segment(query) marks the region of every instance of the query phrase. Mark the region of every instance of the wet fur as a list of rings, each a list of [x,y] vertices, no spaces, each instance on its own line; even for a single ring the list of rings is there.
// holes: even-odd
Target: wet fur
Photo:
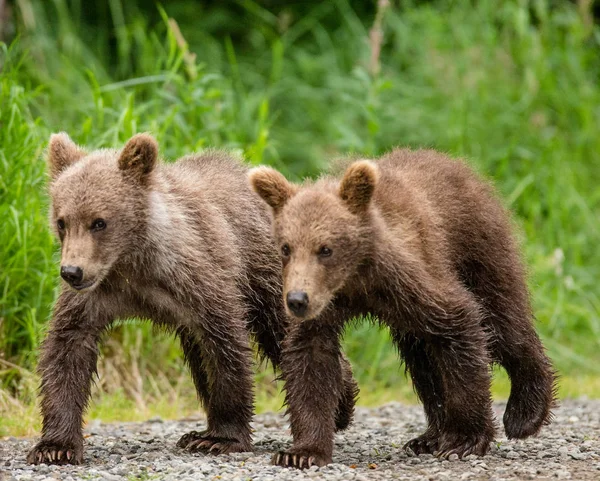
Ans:
[[[250,182],[265,201],[278,197],[274,189],[295,193],[273,211],[276,243],[289,245],[291,254],[284,262],[284,291],[304,290],[311,301],[308,315],[292,323],[284,344],[283,362],[286,396],[294,441],[292,448],[276,455],[273,462],[284,466],[307,467],[312,464],[321,465],[332,462],[334,415],[344,381],[338,360],[342,328],[352,317],[370,313],[388,327],[424,407],[429,427],[423,435],[408,442],[406,448],[416,452],[448,456],[485,455],[496,430],[491,409],[489,364],[498,363],[507,370],[512,386],[503,424],[508,438],[524,438],[535,434],[551,419],[555,378],[553,368],[536,333],[521,259],[513,235],[508,213],[502,207],[490,185],[480,180],[466,165],[433,151],[414,151],[399,149],[374,162],[358,161],[349,166],[342,178],[327,177],[295,187],[268,169],[250,172]],[[321,244],[333,248],[333,255],[321,259],[315,254]]]
[[[101,150],[86,154],[63,133],[52,136],[49,146],[49,161],[51,204],[50,215],[53,230],[59,217],[68,225],[63,232],[56,232],[61,241],[61,263],[80,265],[95,287],[77,292],[63,282],[46,339],[43,343],[38,367],[41,378],[42,439],[27,456],[30,463],[80,464],[83,459],[82,417],[87,405],[102,337],[117,319],[136,317],[150,320],[178,336],[199,397],[207,411],[207,431],[190,433],[179,440],[178,447],[217,454],[252,450],[250,421],[253,413],[252,359],[249,332],[257,342],[260,354],[277,367],[280,363],[282,341],[287,321],[282,304],[280,260],[274,251],[269,212],[260,199],[248,187],[244,165],[224,152],[213,151],[183,158],[172,164],[159,163],[156,141],[144,133],[133,137],[121,151]],[[90,234],[89,224],[98,216],[107,220],[107,229]],[[352,419],[353,406],[343,406],[345,423]]]

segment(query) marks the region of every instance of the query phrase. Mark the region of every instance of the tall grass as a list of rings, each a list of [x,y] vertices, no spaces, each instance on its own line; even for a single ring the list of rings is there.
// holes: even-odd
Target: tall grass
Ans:
[[[373,57],[373,9],[360,14],[345,0],[317,2],[298,13],[291,7],[275,13],[252,1],[238,2],[246,26],[219,7],[202,9],[199,17],[190,2],[169,2],[143,16],[141,3],[112,0],[96,13],[103,22],[91,22],[82,2],[28,0],[17,3],[20,37],[13,47],[2,46],[0,89],[0,214],[3,221],[0,240],[0,376],[19,398],[20,381],[35,364],[35,352],[48,317],[56,282],[55,245],[47,229],[43,148],[50,131],[66,130],[79,142],[94,147],[118,146],[135,132],[149,131],[158,137],[163,154],[169,159],[210,146],[239,150],[253,163],[271,163],[295,179],[318,174],[330,158],[353,152],[374,157],[397,145],[434,148],[468,158],[478,171],[495,181],[508,206],[514,211],[528,263],[538,328],[557,366],[563,373],[597,375],[600,368],[600,255],[596,248],[600,240],[600,85],[600,29],[583,20],[570,3],[505,1],[403,2],[381,13],[383,40],[380,54]],[[102,388],[116,392],[134,384],[127,397],[134,400],[143,392],[167,393],[182,374],[179,349],[171,339],[155,335],[148,326],[120,326],[105,353]],[[387,334],[363,323],[348,330],[345,343],[361,385],[380,387],[406,385]],[[229,36],[211,25],[235,25],[235,35]],[[141,378],[127,381],[127,372],[137,369]],[[262,381],[273,377],[263,372]]]
[[[0,357],[4,359],[18,359],[24,356],[26,364],[34,360],[31,354],[37,346],[41,322],[47,317],[49,306],[53,298],[53,276],[52,241],[46,225],[45,200],[43,195],[45,182],[44,164],[39,159],[44,142],[39,133],[39,120],[34,119],[29,108],[36,94],[17,80],[20,54],[4,45],[0,45],[2,75],[0,77],[0,147],[0,217],[2,221],[0,232]],[[0,365],[0,370],[7,367]]]

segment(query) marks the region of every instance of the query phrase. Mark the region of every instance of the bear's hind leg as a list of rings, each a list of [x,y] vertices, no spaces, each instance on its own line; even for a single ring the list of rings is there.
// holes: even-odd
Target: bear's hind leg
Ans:
[[[551,409],[555,403],[555,387],[556,377],[550,361],[546,355],[543,346],[532,325],[527,326],[522,325],[522,332],[503,332],[500,339],[495,343],[495,354],[501,364],[505,369],[511,381],[511,391],[503,418],[506,436],[510,439],[521,439],[537,434],[544,425],[549,423],[552,416]]]
[[[398,332],[392,329],[392,337],[405,364],[407,370],[411,377],[415,391],[423,404],[428,424],[427,430],[419,436],[409,441],[404,445],[404,449],[412,451],[415,455],[426,454],[433,454],[438,450],[439,438],[443,420],[443,410],[444,402],[442,381],[439,373],[433,364],[425,348],[425,342],[410,334]]]
[[[279,278],[272,273],[262,271],[263,277],[254,280],[251,284],[251,294],[247,296],[247,303],[248,307],[247,320],[248,329],[257,343],[260,358],[270,361],[274,369],[280,368],[282,345],[285,335],[288,319],[283,304],[283,297]]]
[[[551,363],[535,330],[528,292],[522,267],[516,253],[509,251],[495,257],[495,262],[471,264],[468,277],[469,287],[484,306],[484,317],[483,324],[490,334],[489,347],[493,360],[504,367],[511,381],[511,392],[503,420],[507,437],[521,439],[538,433],[542,426],[551,420],[551,409],[555,403],[555,387],[556,377]]]
[[[336,412],[335,423],[335,428],[336,432],[342,431],[348,428],[353,423],[354,415],[355,405],[359,391],[359,388],[353,376],[352,368],[347,358],[342,353],[340,356],[340,361],[342,369],[343,383],[342,392]]]

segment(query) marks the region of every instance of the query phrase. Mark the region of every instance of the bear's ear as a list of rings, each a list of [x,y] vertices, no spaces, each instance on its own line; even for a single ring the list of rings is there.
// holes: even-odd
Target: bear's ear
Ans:
[[[87,154],[75,144],[66,133],[62,132],[51,135],[48,146],[48,153],[47,157],[48,161],[48,169],[52,180],[57,178],[60,173],[68,167],[82,158]]]
[[[350,211],[356,214],[366,211],[368,207],[376,186],[379,176],[378,168],[374,163],[368,160],[360,160],[351,164],[346,171],[339,187],[339,194],[342,199],[347,205]]]
[[[118,161],[120,170],[139,181],[144,181],[152,171],[156,163],[158,156],[158,145],[155,139],[148,134],[141,133],[134,136],[127,142],[121,153]]]
[[[268,204],[272,207],[275,212],[280,211],[288,200],[296,193],[297,187],[292,184],[279,172],[269,167],[262,166],[251,169],[248,174],[250,183],[254,191]]]

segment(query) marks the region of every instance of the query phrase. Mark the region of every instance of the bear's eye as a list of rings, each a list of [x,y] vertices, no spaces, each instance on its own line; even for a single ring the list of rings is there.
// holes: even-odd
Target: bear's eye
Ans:
[[[289,257],[291,253],[291,250],[288,244],[284,244],[281,248],[281,255],[284,257]]]
[[[328,257],[332,255],[332,250],[329,248],[325,246],[322,246],[319,251],[318,254],[319,257]]]
[[[57,229],[60,231],[64,231],[65,227],[65,223],[63,219],[59,219],[56,221]]]
[[[102,219],[99,218],[94,220],[91,226],[91,230],[94,231],[100,231],[105,229],[106,227],[106,222]]]

